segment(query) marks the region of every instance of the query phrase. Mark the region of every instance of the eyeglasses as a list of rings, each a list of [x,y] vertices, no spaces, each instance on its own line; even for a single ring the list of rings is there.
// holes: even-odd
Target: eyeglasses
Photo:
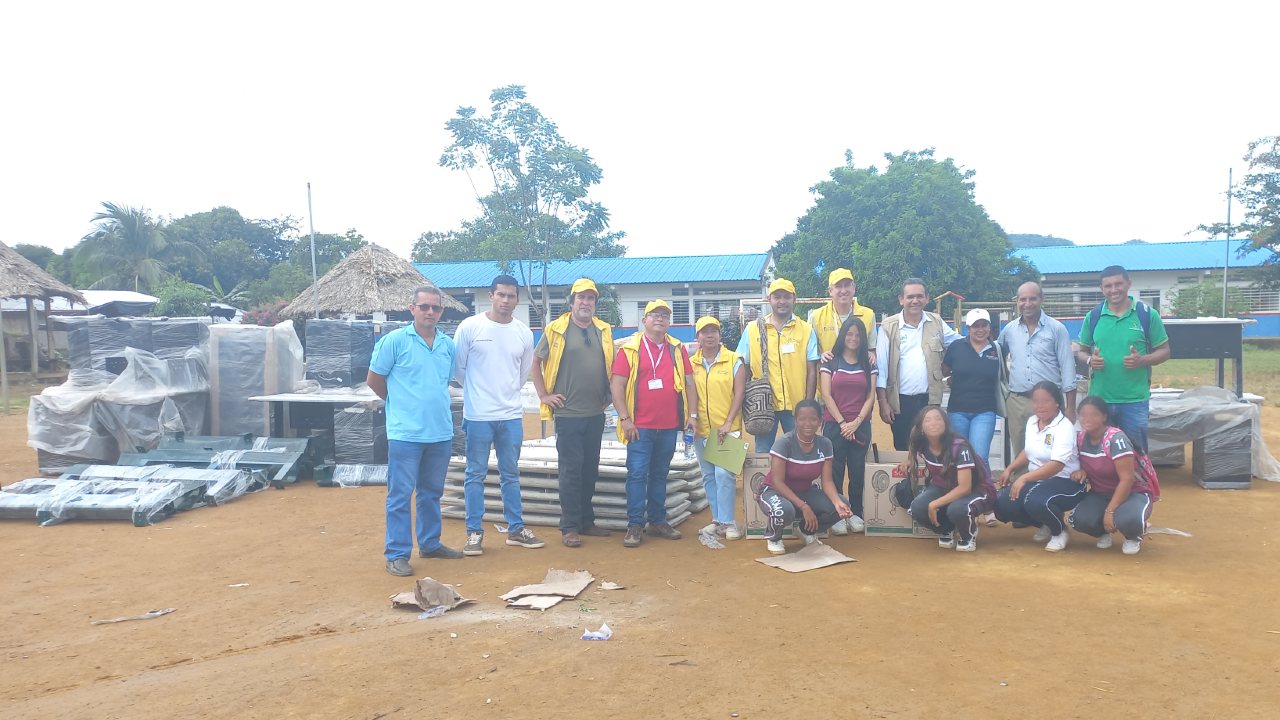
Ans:
[[[444,309],[442,305],[427,303],[420,303],[415,305],[420,311],[425,312],[441,313]]]

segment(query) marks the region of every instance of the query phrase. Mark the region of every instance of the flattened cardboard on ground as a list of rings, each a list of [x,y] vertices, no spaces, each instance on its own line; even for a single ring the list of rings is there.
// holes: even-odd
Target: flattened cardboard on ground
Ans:
[[[766,453],[749,453],[744,463],[742,474],[744,517],[744,537],[760,539],[764,538],[767,528],[767,518],[756,502],[756,495],[770,469],[770,456]],[[791,527],[783,531],[783,537],[795,537],[796,533]]]
[[[819,541],[810,544],[795,553],[756,559],[757,562],[792,573],[798,573],[847,562],[857,562],[854,558],[847,556],[831,547]]]
[[[429,577],[417,580],[413,590],[395,594],[389,597],[393,608],[417,608],[424,611],[440,606],[444,606],[451,610],[459,606],[473,601],[460,595],[453,586],[441,583]]]
[[[869,536],[894,537],[911,537],[937,539],[936,533],[915,523],[906,508],[899,507],[894,499],[893,486],[905,476],[897,470],[897,465],[907,459],[907,452],[891,450],[878,450],[878,463],[874,452],[869,452],[866,463],[864,493],[864,512],[865,534]]]
[[[547,609],[565,598],[575,598],[594,581],[594,577],[587,571],[583,570],[572,572],[551,568],[542,583],[517,587],[500,597],[508,602],[509,607],[527,607],[537,609]]]

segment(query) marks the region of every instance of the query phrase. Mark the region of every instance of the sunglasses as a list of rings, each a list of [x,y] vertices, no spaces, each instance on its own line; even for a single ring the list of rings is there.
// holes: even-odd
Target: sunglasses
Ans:
[[[440,313],[444,310],[443,305],[427,303],[421,303],[415,305],[421,312],[429,312]]]

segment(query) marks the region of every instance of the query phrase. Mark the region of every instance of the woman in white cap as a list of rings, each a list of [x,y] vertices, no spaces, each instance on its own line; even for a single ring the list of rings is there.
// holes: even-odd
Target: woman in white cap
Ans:
[[[737,540],[743,536],[735,521],[737,476],[735,472],[712,463],[706,459],[707,443],[717,446],[740,436],[742,428],[740,413],[745,387],[745,367],[738,353],[722,346],[720,321],[714,316],[704,316],[697,320],[695,326],[698,348],[691,360],[699,405],[695,415],[695,447],[710,504],[714,534],[729,540]]]
[[[992,337],[991,317],[986,309],[970,309],[964,318],[968,331],[967,342],[956,342],[947,347],[943,359],[944,375],[950,375],[950,395],[948,405],[948,418],[951,429],[958,435],[966,437],[974,450],[984,461],[988,459],[997,416],[996,398],[1000,355]]]

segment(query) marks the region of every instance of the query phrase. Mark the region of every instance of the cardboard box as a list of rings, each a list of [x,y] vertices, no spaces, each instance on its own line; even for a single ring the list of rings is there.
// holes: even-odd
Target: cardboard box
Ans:
[[[770,469],[770,455],[766,453],[748,453],[742,472],[742,480],[744,507],[744,537],[749,538],[764,539],[767,527],[767,519],[756,502],[756,495]],[[783,537],[796,537],[795,529],[789,528],[783,532]]]
[[[874,444],[867,457],[864,493],[864,512],[865,532],[866,536],[937,538],[936,533],[915,523],[910,516],[907,508],[900,508],[893,498],[893,488],[904,476],[897,469],[897,465],[907,459],[907,452],[891,450],[878,450]]]

